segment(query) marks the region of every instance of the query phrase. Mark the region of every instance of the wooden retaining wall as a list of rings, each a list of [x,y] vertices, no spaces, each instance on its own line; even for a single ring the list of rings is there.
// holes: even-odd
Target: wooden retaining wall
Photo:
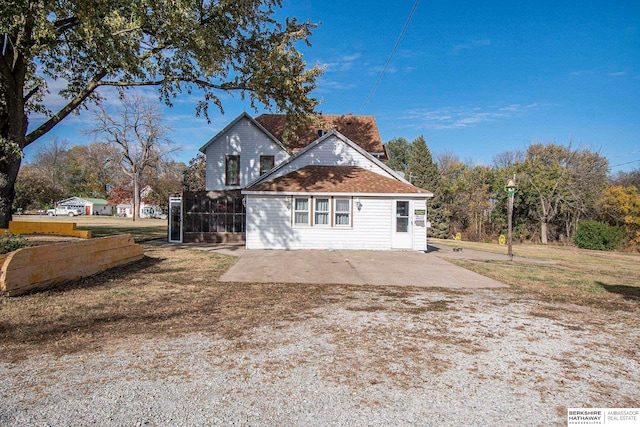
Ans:
[[[46,234],[61,235],[91,239],[91,230],[76,230],[76,223],[58,222],[37,222],[15,221],[9,221],[9,229],[0,229],[6,233],[7,231],[11,234]]]
[[[140,245],[135,243],[131,235],[126,234],[74,242],[56,244],[22,248],[8,254],[3,263],[0,275],[0,289],[10,296],[18,295],[34,289],[46,288],[65,281],[73,280],[92,275],[110,268],[142,259],[144,255],[144,250]]]

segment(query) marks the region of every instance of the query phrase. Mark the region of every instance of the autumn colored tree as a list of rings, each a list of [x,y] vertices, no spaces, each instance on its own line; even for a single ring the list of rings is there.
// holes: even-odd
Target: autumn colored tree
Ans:
[[[637,247],[640,247],[640,193],[635,186],[610,186],[605,189],[599,202],[603,218],[613,225],[622,226],[626,231],[628,242]]]
[[[195,112],[207,116],[210,102],[222,110],[220,94],[235,92],[249,99],[253,107],[259,104],[289,113],[293,117],[312,112],[317,103],[310,95],[322,70],[318,67],[308,68],[296,46],[301,42],[306,44],[315,25],[292,18],[279,22],[274,18],[275,8],[281,7],[281,0],[190,1],[153,2],[137,0],[95,0],[43,1],[12,0],[0,2],[0,145],[0,227],[7,227],[15,194],[14,184],[21,164],[22,150],[46,134],[71,113],[100,98],[99,88],[106,86],[117,87],[156,86],[167,106],[183,91],[201,95]],[[51,112],[42,102],[52,80],[63,86],[59,93],[67,102],[59,110]],[[47,120],[38,126],[29,128],[33,113],[47,113]]]

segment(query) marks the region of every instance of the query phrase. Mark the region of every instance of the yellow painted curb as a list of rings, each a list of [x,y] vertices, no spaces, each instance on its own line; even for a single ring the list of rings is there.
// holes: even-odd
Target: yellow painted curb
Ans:
[[[8,231],[12,234],[46,234],[61,235],[91,239],[91,230],[76,230],[76,223],[52,222],[34,222],[14,221],[10,221]]]

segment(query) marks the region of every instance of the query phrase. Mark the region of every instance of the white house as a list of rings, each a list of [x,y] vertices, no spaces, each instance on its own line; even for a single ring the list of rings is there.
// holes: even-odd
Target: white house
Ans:
[[[98,198],[72,197],[58,202],[58,206],[63,206],[82,210],[83,214],[88,215],[112,215],[112,206],[108,204],[107,200]]]
[[[152,192],[152,188],[147,185],[140,191],[140,201],[139,218],[166,218],[166,214],[164,211],[163,207],[155,203],[148,203],[144,201]],[[133,201],[130,201],[116,205],[116,215],[123,217],[133,217]]]
[[[246,248],[251,249],[317,249],[426,250],[426,200],[434,194],[410,184],[370,154],[338,132],[332,131],[324,135],[270,172],[262,176],[241,193],[246,196]]]
[[[286,115],[266,114],[253,119],[248,113],[242,113],[201,148],[206,157],[206,191],[180,194],[170,198],[169,241],[215,241],[245,240],[248,249],[320,249],[337,248],[389,250],[394,249],[426,250],[426,200],[433,194],[413,186],[380,161],[387,158],[385,147],[381,143],[375,119],[371,116],[337,115],[319,115],[298,128],[285,140]]]

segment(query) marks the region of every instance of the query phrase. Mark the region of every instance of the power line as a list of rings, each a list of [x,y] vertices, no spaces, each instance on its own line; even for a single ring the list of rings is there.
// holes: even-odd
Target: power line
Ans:
[[[361,113],[362,112],[372,97],[376,90],[386,70],[398,47],[407,29],[417,7],[420,0],[416,0],[413,7],[403,28],[394,46],[392,51],[387,60],[378,78],[373,87],[366,100],[358,112]]]
[[[626,162],[614,165],[611,165],[611,167],[614,167],[626,165],[638,162],[640,162],[640,159],[636,159],[636,160]]]
[[[610,158],[614,158],[627,157],[628,155],[640,153],[640,150],[636,150],[638,151],[634,151],[623,154],[617,155]]]

